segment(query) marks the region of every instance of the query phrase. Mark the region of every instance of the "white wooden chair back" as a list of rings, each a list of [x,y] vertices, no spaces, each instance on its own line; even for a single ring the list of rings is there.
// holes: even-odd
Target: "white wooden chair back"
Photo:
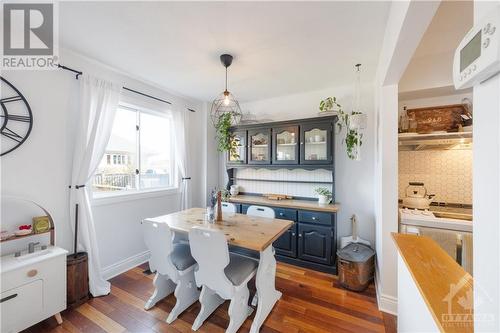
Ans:
[[[150,267],[163,275],[167,275],[174,280],[177,275],[177,270],[171,261],[170,256],[173,250],[173,234],[167,224],[145,220],[142,222],[144,239],[146,245],[150,251],[150,260],[149,258]]]
[[[249,207],[248,206],[247,213],[245,214],[252,216],[268,218],[275,218],[275,213],[273,209],[268,207],[253,205]]]
[[[227,213],[235,213],[237,212],[236,205],[227,202],[223,202],[221,203],[222,207],[222,212]]]
[[[217,230],[198,227],[192,227],[189,233],[189,241],[192,255],[198,264],[198,268],[195,272],[196,282],[198,286],[204,285],[218,293],[223,298],[228,299],[232,297],[234,287],[225,274],[224,269],[230,262],[228,246],[227,241],[224,234]]]

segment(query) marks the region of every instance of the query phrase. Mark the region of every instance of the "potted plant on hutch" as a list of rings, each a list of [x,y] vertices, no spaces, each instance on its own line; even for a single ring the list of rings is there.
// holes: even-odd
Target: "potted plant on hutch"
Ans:
[[[318,196],[318,204],[323,205],[329,204],[332,199],[332,192],[326,188],[324,187],[318,187],[320,188],[316,188],[315,191]]]

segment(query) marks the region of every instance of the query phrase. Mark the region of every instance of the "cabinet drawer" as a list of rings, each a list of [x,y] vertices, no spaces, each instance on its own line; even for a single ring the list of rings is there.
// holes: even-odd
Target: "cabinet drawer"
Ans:
[[[39,279],[29,283],[1,293],[1,301],[0,305],[2,309],[1,314],[1,332],[17,332],[26,328],[37,322],[43,311],[43,281]]]
[[[278,219],[282,219],[294,221],[297,221],[297,210],[292,209],[280,208],[273,208],[275,212],[275,217]]]
[[[325,213],[309,211],[300,211],[298,212],[299,222],[315,223],[316,224],[331,225],[332,223],[332,215],[329,213]]]

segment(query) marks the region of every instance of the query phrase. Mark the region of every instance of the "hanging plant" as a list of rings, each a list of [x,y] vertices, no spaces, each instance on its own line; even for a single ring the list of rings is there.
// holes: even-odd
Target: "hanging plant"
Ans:
[[[230,129],[232,125],[233,115],[231,112],[225,112],[220,114],[218,121],[215,125],[216,131],[216,136],[218,144],[218,151],[223,152],[227,151],[231,157],[236,159],[240,157],[237,152],[237,148],[239,144],[239,140],[234,137],[231,132]]]
[[[359,160],[359,148],[362,144],[362,140],[363,134],[359,131],[366,126],[366,115],[360,112],[353,112],[349,114],[343,111],[340,104],[337,101],[335,97],[329,97],[320,102],[320,110],[326,108],[323,112],[332,111],[333,104],[337,109],[336,111],[338,118],[337,124],[338,132],[340,134],[345,126],[346,132],[344,137],[341,142],[346,145],[346,151],[348,158],[355,160]]]
[[[337,103],[337,101],[336,97],[327,97],[327,98],[321,101],[320,102],[319,107],[320,113],[327,112],[337,111],[333,109],[336,108],[339,110],[341,109],[341,105]]]

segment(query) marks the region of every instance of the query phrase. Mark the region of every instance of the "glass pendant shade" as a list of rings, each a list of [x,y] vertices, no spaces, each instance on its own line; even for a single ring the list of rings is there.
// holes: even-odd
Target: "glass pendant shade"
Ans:
[[[218,123],[221,116],[227,113],[231,114],[232,124],[238,124],[241,119],[241,110],[238,102],[235,98],[233,94],[226,90],[217,96],[213,101],[210,114],[212,121],[214,125]]]
[[[210,113],[211,119],[215,127],[217,127],[217,124],[227,115],[229,115],[232,126],[237,124],[241,121],[242,113],[239,104],[234,95],[227,90],[227,68],[231,65],[233,58],[230,54],[224,54],[220,56],[221,62],[225,68],[225,90],[219,95],[213,101]]]

